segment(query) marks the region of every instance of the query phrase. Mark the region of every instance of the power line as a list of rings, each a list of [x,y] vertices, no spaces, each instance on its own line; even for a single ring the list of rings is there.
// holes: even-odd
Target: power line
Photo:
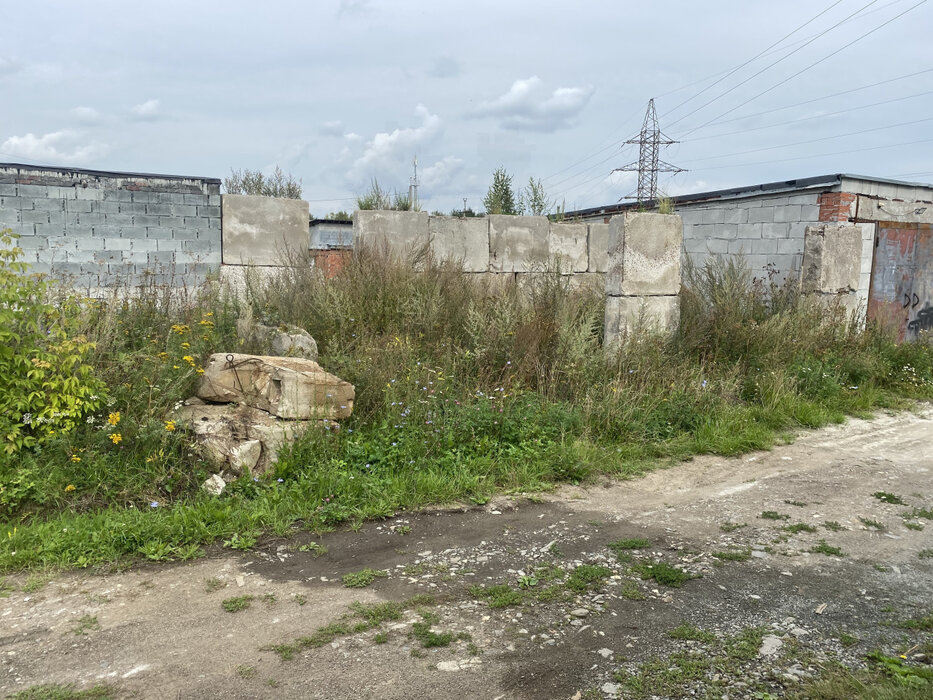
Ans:
[[[933,117],[929,117],[921,119],[905,122],[877,127],[841,134],[802,141],[748,150],[720,155],[688,160],[684,162],[689,163],[725,158],[734,156],[771,150],[787,148],[857,135],[868,133],[875,131],[890,129],[926,122],[933,121]]]
[[[680,117],[672,123],[668,125],[670,127],[701,110],[732,92],[788,58],[839,26],[844,22],[850,19],[877,2],[879,0],[871,0],[870,2],[858,10],[812,38],[797,48],[771,63],[729,89],[688,113]]]
[[[688,98],[666,112],[662,116],[667,116],[681,107],[695,99],[704,93],[730,77],[735,73],[764,55],[772,49],[784,42],[787,39],[810,24],[842,2],[842,0],[837,0],[828,7],[765,49],[743,63],[729,71],[717,80],[699,92]],[[788,54],[777,61],[780,62],[792,54]],[[878,0],[872,0],[872,4]],[[768,66],[765,70],[772,66]],[[694,113],[692,112],[686,116]],[[671,124],[677,123],[676,121]]]
[[[748,99],[739,105],[692,129],[684,134],[684,137],[708,125],[768,93],[823,62],[836,55],[847,48],[876,32],[914,9],[927,2],[927,0],[921,0],[919,2],[871,30],[861,35],[843,46],[772,86]]]

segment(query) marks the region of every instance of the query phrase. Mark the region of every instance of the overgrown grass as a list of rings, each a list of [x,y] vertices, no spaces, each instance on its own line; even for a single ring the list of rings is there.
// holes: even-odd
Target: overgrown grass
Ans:
[[[248,303],[253,316],[269,324],[290,323],[308,329],[317,340],[324,368],[356,384],[355,413],[337,430],[312,430],[281,456],[273,472],[256,480],[247,476],[230,485],[221,497],[209,497],[198,488],[210,472],[170,413],[175,403],[191,395],[208,354],[240,349],[233,328],[245,305],[206,289],[179,301],[151,288],[124,302],[83,302],[74,323],[95,344],[94,369],[110,388],[105,411],[36,450],[0,459],[0,570],[63,566],[84,567],[126,558],[185,559],[203,555],[203,546],[216,542],[249,549],[267,534],[286,535],[296,527],[321,532],[344,522],[389,516],[400,509],[459,500],[483,502],[500,489],[531,491],[604,474],[627,476],[698,453],[732,454],[769,447],[788,429],[819,426],[878,408],[904,407],[907,399],[933,397],[933,350],[923,344],[897,344],[874,328],[865,330],[796,298],[791,289],[769,287],[733,265],[688,270],[679,332],[670,338],[639,334],[610,355],[602,349],[603,294],[600,289],[572,288],[566,276],[540,275],[521,285],[485,285],[420,253],[417,260],[395,261],[382,251],[359,250],[341,275],[328,281],[306,266],[294,265],[265,283],[250,281]]]

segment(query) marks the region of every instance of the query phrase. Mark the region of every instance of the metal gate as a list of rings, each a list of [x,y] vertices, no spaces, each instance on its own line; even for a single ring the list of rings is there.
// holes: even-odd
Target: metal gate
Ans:
[[[930,224],[878,222],[876,226],[875,244],[868,304],[868,318],[896,332],[899,341],[918,339],[921,332],[933,330],[933,230]]]

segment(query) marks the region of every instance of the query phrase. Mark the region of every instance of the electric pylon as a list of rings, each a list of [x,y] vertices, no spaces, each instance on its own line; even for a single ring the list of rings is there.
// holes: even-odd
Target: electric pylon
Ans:
[[[626,140],[624,144],[639,144],[639,158],[637,162],[613,170],[613,172],[622,171],[637,171],[638,175],[637,193],[634,197],[642,205],[657,199],[657,181],[659,172],[679,173],[686,170],[660,160],[659,155],[661,146],[667,146],[677,142],[668,138],[661,132],[659,127],[653,98],[649,100],[648,107],[641,131],[637,138]],[[629,199],[634,198],[630,195],[619,199]]]

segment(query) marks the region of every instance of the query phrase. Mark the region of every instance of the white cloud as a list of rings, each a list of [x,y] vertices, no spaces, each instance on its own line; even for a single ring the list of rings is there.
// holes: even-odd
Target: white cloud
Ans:
[[[70,110],[70,114],[74,120],[87,124],[94,124],[98,123],[102,120],[102,116],[95,108],[79,106]]]
[[[159,110],[160,106],[160,101],[157,99],[151,99],[132,107],[131,111],[135,118],[141,120],[153,120],[158,118],[162,115]]]
[[[339,120],[323,122],[319,127],[320,133],[330,136],[341,136],[343,129],[343,123]]]
[[[82,143],[80,133],[70,130],[62,130],[38,136],[28,133],[23,136],[11,136],[0,145],[0,149],[6,156],[19,157],[29,160],[55,164],[83,164],[103,156],[108,150],[107,146],[98,142]]]
[[[482,102],[473,112],[474,116],[487,117],[498,117],[502,127],[508,129],[541,131],[550,132],[573,126],[573,120],[585,107],[594,93],[594,88],[590,86],[559,88],[549,93],[540,78],[533,76],[525,80],[516,80],[507,92],[493,100]]]
[[[354,162],[347,176],[348,182],[356,185],[384,173],[399,172],[400,166],[407,170],[411,158],[423,147],[437,136],[441,129],[441,118],[433,114],[423,105],[419,104],[416,108],[416,113],[423,119],[420,126],[393,130],[392,132],[379,132],[367,143],[363,152]]]
[[[14,74],[22,69],[22,64],[12,58],[0,56],[0,77],[3,77]]]
[[[421,183],[427,190],[439,190],[444,191],[448,190],[452,179],[463,170],[465,164],[462,159],[452,156],[448,156],[422,170],[420,176]]]
[[[369,9],[371,4],[370,0],[340,0],[340,2],[337,13],[338,18],[344,15],[348,15],[359,14]]]
[[[347,142],[351,143],[355,143],[359,142],[363,140],[362,136],[353,132],[349,132],[344,134],[344,138]]]

